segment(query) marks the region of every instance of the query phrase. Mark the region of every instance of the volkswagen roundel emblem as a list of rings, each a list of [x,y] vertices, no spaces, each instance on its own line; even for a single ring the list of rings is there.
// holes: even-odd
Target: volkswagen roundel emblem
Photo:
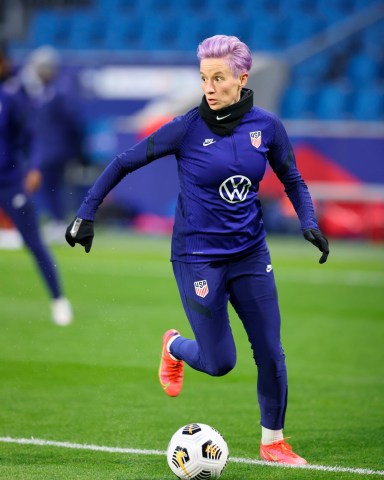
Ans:
[[[252,185],[251,181],[247,177],[240,175],[236,175],[227,179],[220,185],[219,190],[220,196],[227,202],[232,204],[241,202],[245,201],[245,200]]]

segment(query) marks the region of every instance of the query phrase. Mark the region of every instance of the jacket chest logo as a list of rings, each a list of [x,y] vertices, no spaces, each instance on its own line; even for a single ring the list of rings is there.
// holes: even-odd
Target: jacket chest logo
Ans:
[[[259,148],[261,144],[261,138],[262,140],[261,131],[255,131],[249,133],[250,135],[251,143],[255,148]]]
[[[219,191],[221,198],[227,202],[232,204],[241,202],[245,201],[245,200],[252,185],[250,179],[242,175],[235,175],[225,180],[219,187]]]

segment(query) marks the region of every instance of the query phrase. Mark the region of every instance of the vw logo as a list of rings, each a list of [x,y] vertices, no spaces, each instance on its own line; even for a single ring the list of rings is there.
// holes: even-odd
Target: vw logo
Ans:
[[[240,175],[236,175],[227,179],[220,185],[219,190],[220,196],[227,202],[232,204],[241,202],[245,201],[245,200],[252,185],[251,181],[247,177]]]

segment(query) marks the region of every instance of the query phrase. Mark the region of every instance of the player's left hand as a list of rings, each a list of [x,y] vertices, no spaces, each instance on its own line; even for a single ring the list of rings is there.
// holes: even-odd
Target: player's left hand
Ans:
[[[68,244],[73,248],[77,242],[84,247],[86,253],[88,253],[91,249],[94,236],[94,232],[93,221],[86,220],[79,218],[77,218],[67,227],[65,237]]]
[[[304,235],[305,239],[312,243],[314,245],[322,252],[322,255],[318,263],[322,264],[326,262],[329,254],[329,243],[326,237],[322,234],[320,230],[312,229],[308,229],[304,231]]]
[[[28,171],[25,178],[24,183],[25,189],[28,194],[31,194],[37,191],[40,187],[42,183],[43,179],[40,170],[36,169],[31,169],[33,170]]]

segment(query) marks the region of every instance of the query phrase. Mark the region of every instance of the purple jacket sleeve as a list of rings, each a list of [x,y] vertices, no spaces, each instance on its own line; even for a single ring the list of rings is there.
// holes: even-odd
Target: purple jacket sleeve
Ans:
[[[185,133],[187,127],[184,117],[176,117],[175,119],[161,127],[160,129],[115,158],[105,169],[88,192],[82,204],[77,212],[77,216],[80,218],[93,221],[98,208],[110,191],[128,174],[146,165],[159,158],[176,153]]]
[[[297,214],[301,224],[302,231],[310,228],[320,230],[315,216],[313,204],[308,188],[296,166],[296,162],[294,153],[284,126],[278,118],[274,116],[275,133],[273,142],[268,153],[268,160],[273,170],[279,179],[284,184],[285,191],[293,206]]]

